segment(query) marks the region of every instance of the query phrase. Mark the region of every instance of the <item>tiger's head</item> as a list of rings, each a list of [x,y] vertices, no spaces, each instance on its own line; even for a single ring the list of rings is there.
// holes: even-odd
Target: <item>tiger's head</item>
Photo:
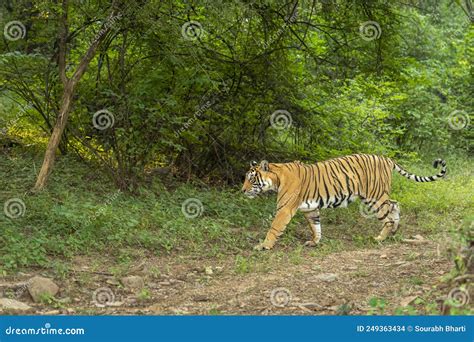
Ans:
[[[272,190],[277,190],[278,178],[277,180],[276,174],[270,171],[269,165],[268,161],[264,160],[259,164],[255,161],[251,161],[249,170],[246,174],[242,190],[245,195],[250,198],[254,198],[260,194]]]

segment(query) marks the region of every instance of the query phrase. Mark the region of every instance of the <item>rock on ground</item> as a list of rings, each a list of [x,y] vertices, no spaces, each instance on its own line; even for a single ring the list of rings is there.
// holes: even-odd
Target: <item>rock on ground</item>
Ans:
[[[34,302],[38,302],[45,297],[54,297],[59,291],[59,287],[51,279],[39,276],[35,276],[28,281],[28,290]]]
[[[22,312],[31,310],[33,308],[28,305],[14,299],[4,298],[0,298],[0,309],[2,309],[6,311],[22,311]]]
[[[331,273],[322,273],[324,274],[320,274],[314,277],[317,279],[326,282],[332,282],[336,280],[337,278],[337,274]]]
[[[122,278],[121,281],[124,286],[131,289],[140,289],[144,287],[144,281],[142,277],[138,276],[128,276]]]

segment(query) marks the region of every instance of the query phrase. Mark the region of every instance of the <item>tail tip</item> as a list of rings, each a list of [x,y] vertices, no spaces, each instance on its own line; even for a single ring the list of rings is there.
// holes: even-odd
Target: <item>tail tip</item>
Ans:
[[[434,159],[433,166],[435,168],[439,168],[437,167],[441,164],[443,167],[447,165],[446,164],[445,160],[439,158],[435,160]]]

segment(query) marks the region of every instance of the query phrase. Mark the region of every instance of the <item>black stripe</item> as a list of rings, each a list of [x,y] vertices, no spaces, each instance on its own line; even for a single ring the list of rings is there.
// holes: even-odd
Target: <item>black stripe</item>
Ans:
[[[326,184],[330,181],[329,179],[329,175],[326,164],[325,162],[323,165],[326,171],[326,174],[328,178],[328,181],[326,182],[324,182],[324,186],[326,191],[327,197],[327,201],[326,201],[327,203],[325,204],[328,204],[330,200],[331,196],[327,186],[329,184]]]
[[[364,167],[360,162],[358,158],[354,159],[354,161],[355,162],[359,165],[360,169],[361,173],[362,172],[364,171]],[[357,169],[356,168],[356,173],[358,176],[361,187],[362,187],[362,181]],[[361,189],[366,191],[368,189]]]
[[[338,189],[332,184],[334,188],[335,192],[335,196],[339,196],[344,194],[342,183],[339,180],[336,171],[335,173],[332,167],[331,163],[328,163],[329,167],[329,168],[331,171],[331,175],[332,175],[334,180],[339,184],[339,191],[337,191]],[[333,181],[332,183],[334,183]]]
[[[312,170],[313,168],[317,171],[318,175],[316,178],[316,176],[314,173],[314,169],[313,171],[314,179],[313,177],[314,187],[314,191],[312,195],[311,194],[311,199],[315,199],[315,197],[319,184],[318,185],[319,181],[317,178],[318,177],[319,177],[319,168],[317,164],[316,165],[312,165]]]

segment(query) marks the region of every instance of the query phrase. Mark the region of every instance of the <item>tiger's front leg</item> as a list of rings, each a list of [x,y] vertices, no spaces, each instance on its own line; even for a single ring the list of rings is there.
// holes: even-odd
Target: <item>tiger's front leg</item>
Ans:
[[[292,218],[295,215],[296,211],[295,209],[281,208],[276,214],[274,219],[272,223],[271,229],[268,231],[264,242],[259,244],[254,247],[254,249],[259,251],[264,249],[268,250],[273,248],[279,236],[281,235]]]

